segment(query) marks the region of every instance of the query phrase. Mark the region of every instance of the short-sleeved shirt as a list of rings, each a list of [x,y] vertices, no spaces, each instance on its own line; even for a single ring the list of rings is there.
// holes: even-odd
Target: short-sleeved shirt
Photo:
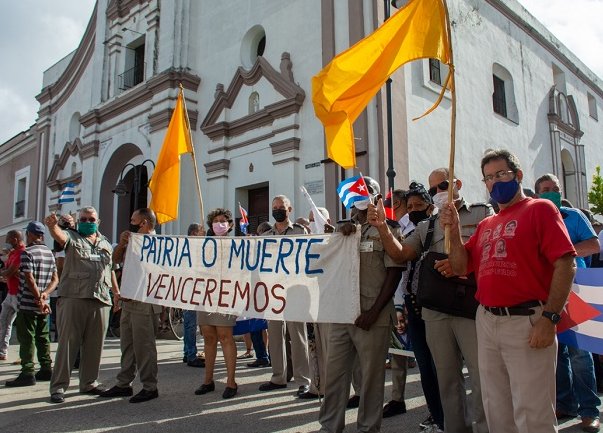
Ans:
[[[32,274],[40,293],[44,292],[48,287],[52,279],[52,275],[56,272],[56,266],[54,257],[51,250],[45,245],[40,243],[36,243],[27,246],[21,255],[20,268],[20,288],[18,298],[19,310],[34,312],[40,314],[39,306],[25,278],[25,274]]]
[[[463,242],[467,242],[476,230],[479,223],[495,213],[490,205],[480,203],[471,205],[462,200],[458,209],[461,228],[461,235]],[[410,246],[417,254],[417,258],[421,258],[423,253],[426,253],[425,248],[426,239],[429,228],[430,220],[425,220],[420,222],[414,232],[403,241],[403,246]],[[444,231],[439,222],[439,216],[436,214],[433,227],[434,229],[431,243],[428,251],[432,252],[445,253]],[[442,320],[448,318],[450,315],[426,308],[422,308],[422,318],[427,321]],[[415,287],[418,281],[414,280],[412,292],[416,292]]]
[[[17,269],[19,269],[21,260],[21,254],[25,249],[25,245],[18,245],[16,248],[9,252],[8,257],[6,263],[6,267],[9,268],[13,266]],[[20,281],[19,276],[19,272],[17,272],[6,279],[8,290],[8,295],[16,295],[19,293]]]
[[[555,261],[568,254],[576,255],[559,211],[551,201],[526,198],[517,203],[484,220],[465,246],[469,256],[469,270],[475,270],[478,289],[476,295],[477,300],[483,305],[491,307],[508,307],[535,300],[546,302],[549,294]]]
[[[365,222],[360,228],[361,232],[359,281],[360,287],[360,305],[362,313],[369,310],[373,306],[383,287],[387,274],[387,268],[405,266],[395,262],[385,251],[380,236],[378,229]],[[394,314],[393,298],[381,312],[375,324],[388,326]],[[394,228],[390,227],[393,236],[401,240],[399,228]]]
[[[298,235],[309,234],[305,227],[299,224],[288,221],[288,227],[284,231],[280,232],[277,231],[276,224],[269,230],[262,235],[264,236],[283,236]]]
[[[112,246],[102,234],[97,233],[97,238],[94,244],[75,231],[67,230],[63,233],[68,237],[65,246],[65,261],[59,285],[59,296],[68,298],[91,299],[96,299],[107,305],[111,305],[109,291],[112,284],[111,274],[112,266]]]
[[[580,242],[598,237],[591,224],[583,213],[578,209],[570,208],[561,206],[560,212],[569,235],[571,242],[575,245]],[[584,257],[575,257],[577,267],[583,268],[587,267]]]

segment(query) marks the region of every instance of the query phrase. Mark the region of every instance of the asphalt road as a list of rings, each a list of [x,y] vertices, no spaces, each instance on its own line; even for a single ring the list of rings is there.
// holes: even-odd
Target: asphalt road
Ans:
[[[225,368],[220,350],[215,373],[216,392],[200,396],[194,395],[194,390],[201,384],[203,369],[187,367],[182,361],[182,342],[158,339],[159,371],[159,398],[145,403],[131,404],[125,399],[103,399],[78,393],[76,370],[72,376],[72,381],[64,404],[57,405],[49,403],[48,382],[39,382],[36,386],[20,388],[5,388],[4,382],[13,378],[19,373],[20,366],[10,363],[18,358],[18,345],[11,345],[8,361],[0,361],[0,431],[8,433],[27,432],[77,432],[81,433],[104,432],[238,432],[242,433],[265,432],[313,432],[319,429],[318,419],[319,401],[303,401],[294,397],[296,388],[292,383],[287,389],[259,393],[258,386],[270,378],[270,368],[254,369],[246,367],[247,360],[238,361],[237,378],[240,393],[232,400],[223,400],[221,396],[225,385]],[[418,368],[409,370],[406,393],[407,414],[384,419],[381,432],[386,433],[419,432],[418,424],[428,415],[420,386]],[[100,380],[108,386],[112,386],[119,368],[120,356],[118,339],[107,339],[103,353]],[[354,432],[357,409],[347,411],[346,432]],[[577,418],[559,426],[562,432],[580,432]],[[392,390],[388,372],[385,394],[386,402]],[[141,389],[140,382],[134,382],[134,393]],[[243,344],[239,342],[239,353],[243,352]],[[53,354],[56,347],[53,343]]]

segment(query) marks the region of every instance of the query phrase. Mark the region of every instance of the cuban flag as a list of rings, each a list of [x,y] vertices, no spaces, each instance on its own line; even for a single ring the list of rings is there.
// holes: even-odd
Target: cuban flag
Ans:
[[[337,192],[339,196],[346,208],[351,208],[354,203],[364,201],[370,200],[370,195],[368,191],[368,188],[362,175],[360,175],[343,180],[337,187]]]
[[[66,203],[75,202],[75,184],[73,183],[67,183],[61,193],[58,200],[58,204],[62,204]]]
[[[241,216],[241,218],[239,222],[240,229],[243,234],[248,235],[247,231],[249,223],[247,211],[243,208],[242,207],[240,203],[239,204],[239,209]]]
[[[562,318],[557,327],[559,342],[591,352],[603,355],[603,268],[578,268],[572,290],[562,313]]]

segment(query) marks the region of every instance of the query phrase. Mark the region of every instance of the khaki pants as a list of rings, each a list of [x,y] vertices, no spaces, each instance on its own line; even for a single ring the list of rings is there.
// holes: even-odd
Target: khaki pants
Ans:
[[[293,378],[298,386],[306,385],[310,385],[310,372],[306,324],[302,322],[292,322],[272,321],[268,321],[269,349],[273,374],[270,381],[276,384],[282,385],[287,383],[285,340],[285,329],[288,330],[291,340],[291,354],[293,366]]]
[[[478,354],[476,328],[475,320],[444,314],[437,314],[442,319],[434,320],[427,320],[428,314],[423,314],[426,330],[426,338],[435,364],[442,406],[444,414],[444,430],[448,433],[488,433],[488,426],[483,408],[478,361]],[[467,397],[463,372],[463,361],[467,367],[471,381],[471,398]]]
[[[50,386],[50,393],[64,393],[69,386],[71,373],[78,351],[80,352],[79,378],[79,390],[84,392],[96,387],[99,372],[102,350],[106,332],[109,313],[109,306],[95,299],[81,299],[60,297],[57,302],[57,323],[59,338],[53,371]]]
[[[391,399],[394,401],[404,402],[405,387],[407,378],[407,371],[408,359],[406,356],[398,355],[393,354],[391,360],[392,393]]]
[[[533,309],[537,312],[531,316],[495,316],[479,306],[476,317],[480,373],[484,407],[491,433],[553,433],[557,431],[557,422],[555,414],[555,403],[556,399],[555,384],[557,353],[557,341],[549,347],[541,349],[533,349],[528,346],[529,335],[534,323],[541,317],[542,306]]]
[[[144,390],[153,391],[157,389],[157,377],[158,371],[156,341],[156,335],[158,328],[158,316],[153,313],[131,311],[125,306],[121,313],[120,326],[121,368],[117,376],[117,387],[130,387],[135,378],[137,370]]]
[[[357,357],[361,372],[360,399],[357,421],[357,431],[367,433],[379,432],[382,420],[382,409],[384,397],[385,361],[389,343],[390,326],[372,326],[368,332],[350,324],[331,324],[329,343],[326,382],[325,388],[326,394],[320,410],[319,419],[321,426],[320,432],[337,433],[342,432],[345,426],[345,412],[348,399],[353,367],[354,358]]]

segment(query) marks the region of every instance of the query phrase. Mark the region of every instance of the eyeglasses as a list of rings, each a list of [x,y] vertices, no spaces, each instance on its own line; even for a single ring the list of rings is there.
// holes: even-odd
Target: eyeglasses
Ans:
[[[438,189],[444,191],[444,190],[448,190],[449,186],[449,182],[448,180],[444,180],[435,186],[431,187],[428,191],[430,196],[432,197],[436,195]]]
[[[508,179],[511,175],[516,173],[512,170],[500,170],[494,174],[485,176],[482,180],[485,183],[490,183],[494,181],[504,180]]]
[[[92,217],[87,218],[85,217],[80,217],[79,220],[79,222],[86,223],[84,222],[89,222],[93,223],[97,221],[96,218]]]

